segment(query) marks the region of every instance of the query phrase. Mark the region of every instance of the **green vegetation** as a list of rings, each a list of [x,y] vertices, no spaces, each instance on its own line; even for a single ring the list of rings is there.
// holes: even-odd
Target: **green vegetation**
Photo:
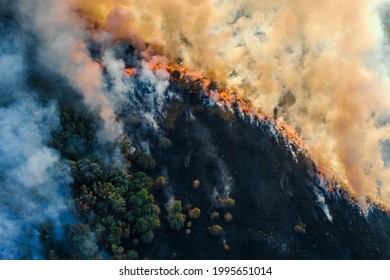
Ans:
[[[178,231],[184,226],[185,218],[186,220],[186,215],[182,213],[182,202],[178,200],[175,200],[172,205],[171,210],[167,218],[168,223],[171,228],[176,230]]]
[[[155,188],[158,189],[165,187],[166,183],[166,181],[165,177],[161,176],[157,177],[157,178],[154,183]]]
[[[75,178],[79,179],[74,184],[82,184],[76,193],[76,205],[80,211],[81,218],[89,223],[96,236],[96,240],[99,245],[110,249],[116,259],[125,259],[129,257],[127,250],[133,250],[130,254],[131,259],[135,257],[135,248],[123,245],[136,238],[145,243],[152,243],[154,236],[154,231],[160,228],[160,209],[155,203],[153,195],[151,193],[155,182],[143,172],[137,172],[130,176],[123,170],[116,168],[102,172],[103,168],[96,162],[87,162],[84,160],[71,163]],[[95,219],[89,222],[89,213],[95,214]],[[96,172],[85,172],[85,166],[88,166],[87,170],[96,170]]]
[[[306,224],[302,223],[298,224],[294,227],[295,232],[301,234],[305,234],[306,232]]]
[[[164,138],[160,138],[159,143],[159,147],[164,150],[165,150],[171,147],[172,145],[172,141],[170,139],[163,137]]]
[[[137,150],[130,158],[131,162],[135,162],[134,163],[139,169],[144,170],[153,170],[156,166],[156,162],[153,157],[149,154],[145,153],[143,153],[139,150]]]
[[[139,256],[137,251],[133,250],[129,250],[127,253],[127,259],[130,260],[134,260],[139,259]]]
[[[90,230],[89,226],[84,224],[75,224],[67,227],[67,237],[71,244],[70,251],[70,256],[74,259],[88,259],[93,258],[98,249],[98,248],[95,242],[94,234]]]
[[[180,200],[174,201],[167,215],[162,217],[160,209],[156,202],[154,197],[160,197],[160,192],[167,186],[167,179],[155,170],[157,163],[152,154],[146,153],[134,147],[129,139],[125,138],[118,143],[104,148],[104,154],[100,154],[102,150],[96,136],[100,126],[84,111],[80,112],[61,104],[61,129],[57,131],[51,145],[60,152],[62,157],[68,159],[73,181],[71,185],[75,203],[75,213],[78,223],[64,225],[68,248],[62,248],[51,237],[54,233],[54,225],[42,225],[41,236],[45,258],[97,259],[108,254],[111,258],[120,260],[145,258],[142,253],[143,244],[151,244],[161,226],[160,218],[166,219],[170,228],[179,231],[185,226],[184,232],[188,237],[193,233],[192,223],[197,219],[201,218],[201,209],[188,203],[183,208]],[[168,129],[174,128],[177,121],[184,111],[181,103],[174,103],[165,110],[168,110],[163,126]],[[172,148],[172,140],[163,137],[154,139],[152,152],[156,153],[155,149],[166,150]],[[228,209],[234,207],[235,203],[232,198],[218,200],[219,207]],[[211,235],[220,236],[225,232],[220,225],[213,225],[208,228]],[[108,163],[113,161],[109,157],[118,158],[118,152],[122,155],[122,160],[118,160],[118,165],[113,166]],[[194,179],[192,185],[194,189],[199,189],[201,183],[199,179]],[[220,216],[219,212],[214,212],[210,215],[212,220],[218,220]],[[224,217],[225,221],[231,220],[232,216],[227,213]]]
[[[97,145],[96,134],[97,127],[88,116],[68,109],[70,110],[62,110],[61,120],[62,130],[56,134],[52,145],[65,157],[69,159],[73,180],[72,186],[78,218],[81,222],[75,225],[66,225],[65,229],[70,246],[61,250],[71,259],[91,259],[98,258],[98,248],[108,251],[114,259],[139,259],[139,254],[137,248],[141,243],[152,243],[155,233],[160,227],[160,219],[161,211],[155,202],[153,193],[164,187],[166,183],[165,177],[159,176],[154,180],[146,173],[155,168],[156,162],[152,155],[144,153],[132,147],[130,141],[126,139],[112,149],[119,149],[126,161],[125,168],[107,166],[104,159],[96,152],[95,146]],[[50,251],[56,245],[45,242],[45,254],[47,258],[56,257]],[[45,227],[41,231],[48,231],[47,236],[51,233]]]
[[[193,209],[192,204],[188,203],[186,204],[184,209],[186,210],[184,211],[188,211],[192,209],[192,207]]]

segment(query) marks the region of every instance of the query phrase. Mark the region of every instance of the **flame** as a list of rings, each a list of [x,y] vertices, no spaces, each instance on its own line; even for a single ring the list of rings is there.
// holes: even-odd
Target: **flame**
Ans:
[[[239,97],[233,92],[226,90],[212,90],[208,88],[212,81],[208,79],[199,71],[193,71],[181,65],[169,65],[161,63],[149,63],[150,69],[154,71],[161,70],[169,72],[172,78],[188,85],[195,82],[199,84],[203,92],[221,106],[224,106],[231,109],[235,106],[246,115],[262,120],[273,125],[278,133],[288,142],[311,158],[305,146],[302,138],[297,133],[291,124],[288,124],[272,117],[262,112],[256,111],[251,102],[240,97]]]
[[[125,66],[124,71],[124,73],[128,76],[133,76],[137,74],[137,69],[135,68],[126,68]]]
[[[170,72],[173,79],[177,79],[184,83],[188,82],[188,93],[196,92],[199,87],[218,104],[232,110],[238,108],[242,114],[256,117],[271,124],[274,130],[290,144],[309,154],[306,146],[312,153],[311,158],[316,164],[320,164],[329,176],[337,174],[344,187],[354,195],[361,197],[376,195],[376,182],[385,183],[390,177],[390,170],[383,165],[378,138],[382,140],[389,138],[388,133],[378,129],[370,120],[377,118],[370,115],[376,111],[376,116],[387,115],[390,102],[386,93],[387,81],[383,82],[376,72],[383,70],[366,68],[366,53],[376,53],[376,46],[382,41],[379,23],[372,8],[377,5],[377,1],[362,0],[357,2],[353,11],[348,4],[340,5],[340,1],[311,1],[299,4],[295,1],[238,1],[240,6],[254,13],[253,19],[237,18],[234,24],[225,24],[237,7],[234,1],[200,1],[66,0],[88,22],[91,30],[103,30],[112,34],[113,38],[127,41],[148,60],[165,59],[174,63],[178,57],[189,67],[199,69],[217,81],[224,81],[229,91],[214,91],[208,89],[211,81],[198,72],[192,71],[181,65],[151,64],[151,69]],[[271,111],[277,103],[284,87],[291,89],[296,100],[295,108],[307,108],[308,114],[297,114],[294,108],[283,113],[292,123],[273,118]],[[268,26],[264,33],[266,41],[259,46],[257,37],[246,32],[264,25]],[[381,192],[385,195],[376,198],[376,202],[390,205],[389,189],[386,185]],[[239,79],[228,79],[231,72],[230,66],[235,65]],[[314,137],[304,144],[302,139],[292,127],[300,127],[302,137]],[[346,24],[359,27],[346,34],[341,28]],[[238,43],[234,35],[239,29],[244,44]],[[299,64],[304,53],[306,63],[304,68]],[[312,11],[323,10],[320,16],[313,16]],[[372,166],[373,173],[367,174],[366,166]],[[307,91],[314,95],[306,99]],[[243,100],[246,95],[253,103]],[[328,110],[329,104],[334,104],[332,110]],[[357,96],[351,100],[348,96]]]
[[[166,71],[171,74],[172,78],[187,85],[188,85],[196,81],[200,86],[204,94],[212,99],[219,105],[222,107],[233,108],[233,107],[237,108],[247,116],[254,117],[273,126],[280,136],[282,136],[286,143],[297,149],[306,156],[312,160],[312,157],[305,145],[303,140],[292,125],[277,119],[262,112],[256,111],[250,101],[246,100],[241,97],[237,97],[235,93],[225,90],[212,90],[208,88],[212,81],[208,79],[199,71],[193,71],[183,66],[177,65],[169,65],[161,63],[150,63],[150,69],[154,71],[161,70]],[[327,179],[325,174],[321,167],[322,166],[317,166],[318,170],[318,177],[328,193],[334,193],[339,195],[349,204],[356,207],[361,215],[365,215],[368,213],[368,209],[371,203],[367,202],[362,202],[353,197],[347,192],[345,187],[342,189],[340,183],[333,180]],[[295,152],[290,148],[291,153],[295,156]],[[383,210],[380,204],[376,206]]]

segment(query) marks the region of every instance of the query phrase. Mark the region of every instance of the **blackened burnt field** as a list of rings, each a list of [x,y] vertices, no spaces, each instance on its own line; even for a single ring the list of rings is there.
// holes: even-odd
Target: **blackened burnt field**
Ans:
[[[205,106],[206,99],[197,95],[183,93],[184,101],[175,101],[168,105],[163,127],[172,144],[169,148],[154,151],[158,172],[165,174],[169,182],[165,190],[156,195],[156,199],[161,202],[174,199],[182,201],[183,209],[188,204],[201,210],[200,217],[178,231],[171,229],[165,219],[161,219],[161,228],[156,234],[154,242],[149,245],[142,245],[142,251],[152,259],[350,259],[390,259],[390,220],[387,214],[374,207],[370,211],[368,215],[362,215],[359,208],[350,204],[342,191],[330,193],[320,184],[316,168],[312,162],[301,154],[294,158],[291,153],[285,146],[282,138],[272,136],[267,125],[253,125],[246,119],[212,106]],[[232,207],[226,207],[217,199],[232,198],[236,204]],[[218,225],[223,229],[214,235],[212,225]],[[231,221],[226,222],[224,217],[229,212],[232,216]],[[199,187],[194,187],[193,180],[199,180]],[[169,204],[162,208],[163,216]],[[215,212],[219,213],[219,218],[215,217]]]

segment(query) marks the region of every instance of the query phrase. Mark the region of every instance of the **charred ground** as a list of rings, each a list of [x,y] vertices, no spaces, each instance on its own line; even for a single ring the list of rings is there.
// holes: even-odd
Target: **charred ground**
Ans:
[[[158,157],[158,168],[166,168],[173,193],[185,203],[200,207],[202,214],[201,218],[193,223],[190,236],[185,236],[184,231],[178,233],[163,227],[151,249],[147,248],[148,253],[154,252],[152,258],[217,259],[355,259],[389,258],[390,250],[388,238],[390,231],[390,220],[387,214],[375,208],[366,216],[362,215],[358,207],[350,205],[340,194],[330,193],[320,187],[315,166],[309,159],[302,155],[295,159],[283,144],[283,140],[271,137],[267,126],[252,125],[249,120],[213,107],[202,107],[203,99],[188,94],[183,102],[182,113],[176,120],[174,128],[167,130],[167,137],[171,139],[173,144],[170,149],[162,152]],[[212,197],[214,187],[223,188],[219,176],[231,176],[231,195],[237,203],[231,210],[221,209]],[[213,224],[220,224],[224,230],[222,238],[208,235],[208,227]],[[324,198],[324,202],[328,207],[332,220],[327,217],[319,201],[319,196]],[[233,220],[227,224],[222,217],[228,210],[233,214]],[[191,181],[195,179],[199,179],[201,183],[200,189],[194,190]],[[219,220],[212,220],[209,215],[216,210],[221,213]],[[224,161],[225,171],[221,173],[220,160]],[[193,117],[189,122],[188,111],[193,112]],[[222,249],[225,242],[229,246],[229,250]]]

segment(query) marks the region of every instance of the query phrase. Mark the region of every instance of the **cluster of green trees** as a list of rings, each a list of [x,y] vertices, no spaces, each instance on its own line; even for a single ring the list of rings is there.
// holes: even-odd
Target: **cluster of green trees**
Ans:
[[[149,243],[153,241],[155,231],[160,228],[160,209],[155,203],[154,197],[152,193],[165,185],[165,178],[159,176],[155,181],[145,173],[140,171],[133,174],[128,174],[125,169],[115,168],[111,170],[106,170],[97,162],[85,159],[75,162],[71,162],[73,177],[76,179],[74,183],[76,205],[82,220],[91,227],[96,236],[97,245],[110,249],[115,258],[122,259],[127,258],[129,250],[133,259],[135,256],[136,248],[139,242]],[[143,157],[140,154],[138,158]]]
[[[116,146],[108,147],[107,153],[103,156],[98,153],[102,148],[96,138],[96,132],[100,127],[85,111],[79,112],[74,109],[61,105],[61,130],[56,133],[52,145],[61,153],[63,157],[69,159],[73,180],[72,186],[75,204],[75,214],[78,221],[64,226],[69,247],[60,249],[50,238],[54,228],[47,226],[42,227],[43,242],[47,258],[60,258],[59,254],[67,254],[66,258],[79,259],[92,259],[108,252],[114,259],[136,259],[143,257],[139,250],[141,245],[151,243],[154,239],[156,232],[161,226],[162,214],[155,200],[155,194],[165,187],[167,182],[165,176],[158,176],[154,170],[157,164],[152,155],[136,149],[126,139]],[[190,236],[192,223],[203,216],[201,209],[188,204],[183,208],[181,200],[174,200],[169,210],[166,219],[169,227],[177,231],[185,227],[185,234]],[[228,211],[236,205],[233,198],[218,199],[218,208],[210,216],[213,224],[208,228],[210,235],[221,236],[225,231],[218,223],[222,217],[225,222],[230,222],[233,218],[232,214]],[[165,119],[163,125],[166,129],[173,129],[183,110],[181,103],[174,103],[167,109],[169,113]],[[107,164],[105,158],[110,152],[120,150],[125,162],[119,166],[113,167]],[[156,140],[156,146],[161,150],[168,150],[172,145],[172,140],[163,137]],[[191,184],[195,191],[201,187],[201,182],[196,178]]]
[[[182,202],[179,200],[175,200],[172,205],[169,213],[167,219],[168,223],[171,228],[176,230],[178,231],[183,227],[185,222],[186,216],[182,211]]]
[[[86,259],[97,258],[104,251],[108,252],[116,259],[135,259],[141,257],[137,249],[143,243],[149,243],[153,241],[156,232],[161,226],[160,220],[161,212],[155,201],[153,193],[163,188],[166,184],[166,177],[160,176],[154,179],[148,175],[156,166],[156,161],[151,155],[135,149],[131,145],[129,141],[125,140],[118,147],[114,147],[110,149],[120,149],[126,162],[124,167],[113,167],[105,164],[105,159],[98,154],[96,134],[97,126],[87,115],[62,106],[61,117],[62,130],[57,133],[52,144],[64,157],[69,159],[73,180],[72,185],[77,217],[80,223],[65,225],[69,245],[69,257],[76,259]],[[170,139],[163,139],[161,145],[166,149],[170,144]],[[55,246],[46,241],[48,250],[47,255],[52,254],[50,247]]]

